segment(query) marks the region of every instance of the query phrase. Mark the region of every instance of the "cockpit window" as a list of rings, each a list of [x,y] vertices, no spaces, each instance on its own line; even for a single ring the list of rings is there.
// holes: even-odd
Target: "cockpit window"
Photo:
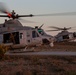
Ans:
[[[24,38],[23,37],[23,33],[20,33],[20,39]]]
[[[39,34],[44,35],[44,31],[42,29],[38,29]]]

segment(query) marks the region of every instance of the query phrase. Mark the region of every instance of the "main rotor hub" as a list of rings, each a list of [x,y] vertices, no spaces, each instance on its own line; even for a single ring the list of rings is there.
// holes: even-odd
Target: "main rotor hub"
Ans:
[[[13,9],[11,13],[8,13],[8,16],[9,18],[18,19],[18,13],[17,15]]]

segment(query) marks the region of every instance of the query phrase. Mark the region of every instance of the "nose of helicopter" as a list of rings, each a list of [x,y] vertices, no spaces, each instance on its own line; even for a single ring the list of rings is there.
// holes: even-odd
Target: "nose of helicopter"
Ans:
[[[50,42],[54,42],[55,39],[53,38],[49,38],[49,39]]]
[[[49,38],[50,44],[49,44],[52,48],[54,45],[54,38]]]

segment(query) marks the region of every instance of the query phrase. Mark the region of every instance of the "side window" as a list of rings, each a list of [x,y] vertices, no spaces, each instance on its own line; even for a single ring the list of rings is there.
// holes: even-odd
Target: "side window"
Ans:
[[[20,33],[20,39],[24,38],[23,37],[23,33]]]
[[[75,33],[74,31],[73,36],[76,37],[76,32]]]
[[[34,31],[32,31],[32,37],[35,38],[36,36],[36,32]]]
[[[30,35],[27,31],[27,37],[31,36]]]
[[[64,39],[69,39],[69,36],[68,35],[64,35],[63,38]]]
[[[36,31],[32,31],[32,36],[33,38],[38,37],[39,37],[39,36]]]

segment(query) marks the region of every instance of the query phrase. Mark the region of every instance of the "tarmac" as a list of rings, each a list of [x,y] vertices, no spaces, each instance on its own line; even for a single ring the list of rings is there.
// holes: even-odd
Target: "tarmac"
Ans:
[[[41,55],[39,56],[43,55],[48,56],[48,55],[53,56],[76,56],[76,52],[67,51],[69,52],[63,51],[41,51],[37,52],[31,51],[8,51],[4,54],[6,55],[13,56],[26,56],[30,55],[28,56],[33,55]]]

